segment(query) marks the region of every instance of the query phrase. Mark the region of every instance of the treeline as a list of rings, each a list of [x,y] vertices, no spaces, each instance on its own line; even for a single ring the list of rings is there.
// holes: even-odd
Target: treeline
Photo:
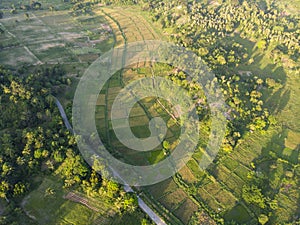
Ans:
[[[226,47],[225,52],[220,49],[219,56],[214,53],[219,47],[222,43],[221,40],[225,41],[230,34],[235,33],[241,37],[257,42],[257,47],[261,49],[267,49],[268,46],[275,45],[272,51],[274,57],[274,61],[280,61],[280,52],[290,55],[294,60],[299,57],[300,51],[299,15],[287,15],[271,6],[263,9],[254,3],[248,3],[248,1],[241,1],[241,3],[234,4],[230,1],[226,1],[221,4],[215,2],[215,6],[209,3],[204,3],[205,1],[150,1],[142,3],[144,10],[148,10],[152,13],[154,21],[159,21],[164,28],[172,28],[170,34],[175,41],[186,47],[191,48],[204,58],[208,57],[207,62],[211,64],[216,64],[216,58],[220,57],[224,57],[225,61],[220,59],[218,63],[226,65],[233,62],[232,54],[238,54],[229,46],[220,46],[222,48]],[[244,51],[241,58],[247,58]],[[239,64],[239,59],[234,61]],[[228,55],[232,51],[234,52]]]
[[[76,144],[62,125],[62,121],[56,108],[51,93],[51,86],[55,87],[62,82],[61,75],[63,72],[59,67],[55,66],[51,70],[47,69],[25,77],[19,76],[1,68],[0,73],[1,85],[0,89],[1,103],[0,107],[1,111],[0,126],[0,165],[1,177],[0,196],[8,201],[12,198],[23,194],[30,189],[30,181],[32,176],[42,170],[42,164],[44,170],[53,169],[55,164],[54,157],[57,151],[64,152],[59,148],[63,145],[67,146]],[[63,136],[67,136],[69,140],[63,140]]]
[[[121,5],[131,5],[135,4],[140,5],[143,9],[151,12],[153,21],[158,21],[165,28],[172,28],[172,31],[168,33],[173,37],[172,39],[185,47],[191,48],[205,59],[206,56],[211,58],[207,58],[207,63],[217,64],[240,63],[239,59],[234,60],[234,54],[238,55],[242,58],[247,58],[246,53],[240,55],[230,45],[225,46],[227,51],[213,52],[218,49],[222,39],[233,33],[237,33],[240,37],[258,42],[257,47],[261,49],[266,49],[270,46],[276,45],[272,51],[274,57],[274,61],[280,61],[281,53],[287,54],[296,61],[300,53],[300,38],[299,25],[300,20],[299,15],[287,15],[286,12],[280,11],[272,4],[266,3],[266,7],[261,7],[254,1],[224,1],[220,3],[217,1],[165,1],[153,0],[149,1],[141,0],[100,0],[99,2],[108,5],[112,4]]]

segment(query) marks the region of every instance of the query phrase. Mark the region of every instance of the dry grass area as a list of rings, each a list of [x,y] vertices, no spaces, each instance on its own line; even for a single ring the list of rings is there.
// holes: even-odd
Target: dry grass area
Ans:
[[[186,193],[182,190],[180,189],[176,189],[175,191],[171,193],[166,195],[162,198],[160,200],[161,203],[167,208],[172,211],[177,208],[180,203],[181,203],[186,199],[188,199],[188,197]]]
[[[106,22],[102,16],[81,16],[74,18],[66,11],[56,11],[52,12],[45,10],[40,11],[29,12],[29,18],[25,18],[25,12],[20,11],[17,15],[6,15],[5,19],[1,19],[1,27],[5,30],[5,34],[0,34],[1,43],[5,54],[1,54],[0,60],[1,64],[13,66],[19,66],[25,63],[36,64],[49,63],[47,64],[60,63],[71,63],[92,62],[99,57],[102,52],[107,49],[107,45],[111,45],[108,39],[112,39],[113,35],[111,31],[107,30],[106,26],[97,26],[100,24],[105,24]]]
[[[179,171],[179,175],[180,174],[182,178],[185,183],[191,184],[197,181],[196,177],[193,174],[190,169],[186,166],[185,166]]]

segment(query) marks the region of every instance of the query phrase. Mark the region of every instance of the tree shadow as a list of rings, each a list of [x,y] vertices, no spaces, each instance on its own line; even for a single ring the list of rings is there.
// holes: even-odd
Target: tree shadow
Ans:
[[[254,220],[251,216],[247,210],[242,203],[237,203],[233,208],[229,210],[225,213],[224,218],[228,221],[232,221],[236,223],[237,224],[257,224],[257,221],[254,221]]]
[[[293,193],[299,186],[299,181],[296,176],[296,171],[293,178],[289,178],[287,174],[288,172],[293,171],[299,160],[299,154],[300,144],[294,149],[289,149],[285,146],[285,142],[288,135],[289,130],[284,127],[283,130],[279,130],[276,134],[274,134],[268,144],[263,148],[260,156],[253,160],[253,161],[256,166],[255,170],[257,179],[256,181],[258,185],[262,190],[264,195],[272,200],[275,199],[279,201],[284,201],[281,196],[286,196],[288,199],[295,195]],[[300,197],[294,200],[297,202],[297,207],[295,208],[283,219],[280,214],[278,216],[277,211],[287,206],[282,204],[278,209],[274,210],[274,212],[270,218],[270,222],[275,223],[281,222],[288,219],[292,220],[294,216],[295,221],[299,215],[300,209]],[[297,184],[294,183],[295,179],[297,179]],[[291,221],[284,221],[285,222],[293,222]],[[292,154],[286,154],[286,152],[290,153]],[[300,175],[300,168],[298,173]]]
[[[266,105],[270,110],[273,113],[278,113],[284,109],[288,103],[290,99],[291,91],[289,90],[285,90],[281,89],[276,92],[267,100]]]
[[[267,78],[267,77],[280,81],[280,82],[283,86],[286,82],[287,80],[287,77],[286,72],[285,72],[283,67],[276,64],[270,63],[266,64],[263,68],[261,67],[263,64],[264,56],[263,54],[259,54],[254,56],[254,59],[257,64],[252,66],[256,68],[252,69],[259,74],[258,75],[262,76],[263,78]]]

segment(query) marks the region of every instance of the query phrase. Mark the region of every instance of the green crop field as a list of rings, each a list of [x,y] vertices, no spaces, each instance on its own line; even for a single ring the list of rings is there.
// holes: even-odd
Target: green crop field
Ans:
[[[41,185],[33,192],[26,197],[23,202],[24,208],[26,212],[32,219],[37,221],[40,224],[92,224],[97,221],[98,217],[104,217],[100,213],[92,210],[83,205],[71,201],[64,198],[68,191],[63,189],[62,184],[57,178],[50,177],[44,179]],[[102,213],[104,213],[110,209],[110,206],[103,203],[101,207]],[[107,220],[111,220],[108,217]]]

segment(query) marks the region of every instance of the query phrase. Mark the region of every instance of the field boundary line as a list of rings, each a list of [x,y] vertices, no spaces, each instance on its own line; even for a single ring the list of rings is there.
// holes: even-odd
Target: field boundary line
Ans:
[[[27,53],[34,58],[37,62],[36,64],[45,64],[31,51],[30,50],[24,43],[24,42],[15,35],[8,30],[2,23],[0,23],[3,28],[4,28],[7,33],[17,40],[20,44],[19,46],[24,48]],[[15,47],[14,45],[13,47]]]
[[[75,54],[67,47],[66,46],[66,39],[62,36],[53,31],[52,27],[51,27],[47,24],[39,17],[32,12],[31,11],[31,15],[41,23],[47,28],[48,28],[51,33],[59,40],[63,41],[64,45],[65,44],[64,48],[67,50],[70,55],[76,57],[80,64],[81,63],[82,63],[81,59]]]
[[[30,55],[37,60],[37,64],[45,64],[40,60],[39,60],[37,56],[31,51],[29,49],[25,44],[23,47],[29,55]]]

